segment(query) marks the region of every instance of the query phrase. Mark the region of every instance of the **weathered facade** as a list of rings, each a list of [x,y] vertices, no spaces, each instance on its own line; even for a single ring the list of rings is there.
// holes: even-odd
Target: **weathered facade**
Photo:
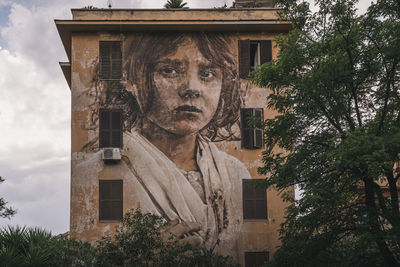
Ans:
[[[262,257],[273,254],[279,244],[277,231],[283,219],[285,205],[276,190],[255,188],[247,181],[262,178],[256,171],[261,164],[262,131],[248,125],[248,117],[270,118],[276,115],[275,111],[266,109],[267,89],[254,86],[245,79],[252,68],[278,56],[273,40],[276,35],[288,31],[291,24],[277,20],[277,10],[272,8],[254,9],[197,9],[165,10],[101,9],[97,10],[72,9],[73,19],[55,21],[70,62],[60,64],[71,89],[72,104],[71,125],[71,202],[70,235],[79,239],[92,242],[113,231],[123,213],[139,206],[143,211],[159,214],[172,224],[178,224],[183,230],[182,237],[207,248],[215,248],[217,252],[235,257],[240,264],[255,260],[250,257]]]

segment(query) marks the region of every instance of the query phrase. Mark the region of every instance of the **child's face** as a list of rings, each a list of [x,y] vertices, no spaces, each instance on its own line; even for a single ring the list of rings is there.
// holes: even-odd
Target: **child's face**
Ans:
[[[174,53],[160,58],[156,64],[152,74],[153,98],[149,100],[150,107],[144,116],[158,126],[169,132],[180,135],[186,135],[195,134],[209,123],[213,117],[218,107],[221,92],[222,82],[222,73],[221,69],[214,65],[202,55],[195,42],[188,38]]]

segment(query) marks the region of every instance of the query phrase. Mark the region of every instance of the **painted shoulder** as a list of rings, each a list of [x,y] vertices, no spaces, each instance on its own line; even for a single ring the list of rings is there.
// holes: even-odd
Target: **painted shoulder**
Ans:
[[[240,160],[233,156],[225,152],[218,149],[214,143],[210,143],[210,146],[214,146],[216,151],[218,151],[220,159],[221,158],[223,158],[228,171],[232,177],[236,177],[238,179],[250,179],[251,177],[249,172],[245,165]]]

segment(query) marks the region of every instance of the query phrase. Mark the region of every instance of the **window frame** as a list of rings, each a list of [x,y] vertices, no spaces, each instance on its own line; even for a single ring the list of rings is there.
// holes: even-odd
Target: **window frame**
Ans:
[[[255,220],[259,221],[263,221],[268,220],[268,213],[267,190],[265,186],[263,192],[263,197],[257,197],[257,192],[253,190],[253,195],[249,197],[245,195],[246,190],[246,186],[250,186],[254,188],[259,188],[259,187],[252,185],[250,185],[251,183],[258,180],[263,180],[261,179],[242,179],[242,202],[243,216],[243,220],[248,221]],[[249,216],[247,211],[246,210],[246,201],[254,201],[253,208],[254,208],[254,212],[255,213],[250,216]],[[260,205],[264,208],[262,216],[257,216],[257,201],[262,201],[264,205]]]
[[[99,215],[98,213],[99,222],[118,222],[122,221],[123,215],[123,188],[124,190],[123,184],[123,180],[99,180],[98,194],[99,198]],[[102,192],[105,188],[103,187],[110,183],[111,189],[108,190],[110,190],[112,195],[112,189],[113,184],[118,185],[116,186],[121,186],[120,190],[121,194],[118,198],[114,198],[110,197],[109,199],[102,199]],[[103,208],[104,210],[104,204],[110,202],[111,202],[111,216],[110,218],[104,218],[104,214]],[[120,202],[120,210],[118,216],[118,218],[114,218],[112,215],[113,215],[113,203],[116,202]]]
[[[252,70],[251,61],[251,43],[259,43],[259,65],[261,65],[272,60],[272,40],[257,40],[247,39],[245,40],[238,40],[238,48],[239,78],[246,79]]]
[[[123,110],[121,109],[105,109],[101,108],[103,109],[99,109],[99,129],[99,148],[117,148],[115,147],[122,148],[123,146]],[[107,113],[105,112],[109,113],[109,127],[106,129],[102,128],[104,122],[102,122],[102,113]],[[119,125],[119,129],[114,129],[113,126],[113,113],[119,113],[120,120]],[[105,145],[102,140],[104,139],[103,134],[104,136],[105,132],[109,132],[109,138],[108,143],[109,141],[110,146]],[[119,146],[113,146],[113,136],[114,138],[116,133],[118,136],[120,144]]]
[[[120,41],[99,41],[99,63],[98,76],[100,80],[104,80],[117,81],[122,79],[122,42]],[[106,62],[105,57],[107,56],[103,56],[103,51],[105,51],[105,49],[108,49],[109,71],[108,75],[106,75],[104,68],[104,63],[102,62]],[[116,66],[119,68],[118,73],[117,77],[113,77],[113,70]],[[113,56],[116,51],[112,50],[116,47],[120,48],[118,50],[119,57],[115,58]]]
[[[256,128],[249,127],[247,120],[251,117],[257,117],[264,122],[264,108],[240,108],[240,119],[241,141],[241,149],[264,149],[264,129]],[[245,116],[248,111],[252,111],[250,116]]]

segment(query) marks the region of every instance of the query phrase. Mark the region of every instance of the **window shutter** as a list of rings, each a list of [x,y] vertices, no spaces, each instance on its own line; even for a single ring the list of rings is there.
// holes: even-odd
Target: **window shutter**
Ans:
[[[100,79],[109,79],[109,78],[111,75],[111,43],[109,42],[100,42],[100,48],[99,46],[100,54]]]
[[[122,75],[122,49],[121,42],[117,41],[100,41],[99,45],[100,57],[100,79],[104,79],[109,80],[109,79],[116,80],[121,79]]]
[[[99,112],[99,148],[106,147],[122,147],[123,141],[122,143],[123,129],[122,110],[107,110],[101,109]]]
[[[260,60],[261,60],[260,64],[262,64],[266,62],[268,62],[272,60],[272,41],[270,40],[263,40],[261,41],[260,42]]]
[[[111,121],[111,113],[107,110],[100,110],[99,113],[99,146],[100,148],[105,147],[110,147],[111,145],[111,141],[110,143],[111,137],[110,125]]]
[[[264,263],[269,261],[269,252],[267,251],[263,251],[261,252],[245,252],[245,267],[259,267],[263,266]]]
[[[244,79],[248,77],[250,69],[250,40],[240,40],[238,41],[239,63],[239,77]]]
[[[240,111],[240,116],[241,120],[240,121],[241,131],[241,135],[242,147],[244,148],[251,149],[253,148],[254,138],[254,133],[253,129],[249,126],[248,119],[253,116],[253,109],[251,108],[242,108]]]
[[[253,192],[252,188],[249,184],[250,180],[243,180],[243,213],[244,219],[249,219],[254,218],[255,212],[255,206],[253,203],[252,196]]]
[[[122,112],[120,111],[112,111],[111,116],[112,130],[111,146],[114,147],[122,147]]]
[[[263,129],[254,129],[254,148],[263,148]],[[264,122],[263,109],[257,108],[258,109],[254,109],[254,116],[258,119]]]
[[[122,220],[123,214],[123,180],[99,180],[99,220]]]
[[[112,64],[111,65],[111,79],[121,79],[122,75],[122,55],[121,42],[112,42],[111,53],[112,56],[111,57]]]
[[[246,252],[245,255],[245,267],[259,267],[256,264],[256,255],[252,252]]]
[[[253,179],[242,179],[243,187],[243,219],[267,219],[267,209],[266,188],[263,186],[259,186],[252,184]]]

